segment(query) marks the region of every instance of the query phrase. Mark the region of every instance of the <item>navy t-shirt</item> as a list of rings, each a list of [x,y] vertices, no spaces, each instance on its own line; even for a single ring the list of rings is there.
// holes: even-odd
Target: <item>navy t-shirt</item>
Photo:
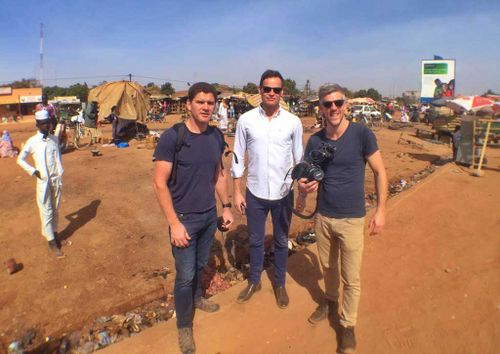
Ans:
[[[208,211],[216,206],[215,193],[216,172],[221,163],[221,155],[223,151],[223,141],[222,136],[214,127],[209,126],[205,132],[199,134],[193,133],[187,130],[184,140],[184,145],[177,154],[176,158],[178,163],[177,168],[176,183],[172,183],[172,177],[167,183],[172,197],[174,209],[179,213],[198,213]],[[172,128],[162,133],[153,156],[155,160],[173,162],[177,140],[177,132]]]
[[[308,159],[309,151],[319,149],[322,143],[327,143],[335,147],[335,152],[333,158],[325,162],[322,167],[326,175],[320,184],[318,192],[318,212],[324,216],[338,218],[364,217],[366,213],[364,187],[366,159],[378,150],[376,138],[372,131],[362,124],[350,122],[348,128],[338,140],[331,140],[326,137],[324,129],[311,136],[306,147],[304,159]]]

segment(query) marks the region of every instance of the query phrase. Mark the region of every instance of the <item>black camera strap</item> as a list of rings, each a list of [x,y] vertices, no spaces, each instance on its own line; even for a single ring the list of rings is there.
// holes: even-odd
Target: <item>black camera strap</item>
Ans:
[[[311,214],[307,215],[303,214],[294,208],[294,202],[293,193],[290,193],[293,191],[293,187],[294,181],[292,181],[290,188],[290,190],[287,196],[288,205],[292,211],[292,213],[300,218],[305,219],[309,219],[313,218],[317,211],[318,207],[317,202],[314,210]]]

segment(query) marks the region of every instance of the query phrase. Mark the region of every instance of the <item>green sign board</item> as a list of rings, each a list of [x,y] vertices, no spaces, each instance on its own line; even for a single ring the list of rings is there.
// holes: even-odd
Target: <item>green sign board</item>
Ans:
[[[446,63],[427,63],[425,64],[424,65],[424,75],[444,75],[448,74],[448,64]]]

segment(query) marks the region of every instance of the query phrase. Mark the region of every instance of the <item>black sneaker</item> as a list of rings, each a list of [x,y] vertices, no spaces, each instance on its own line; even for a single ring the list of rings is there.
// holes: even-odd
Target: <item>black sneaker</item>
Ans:
[[[63,252],[60,249],[57,244],[57,242],[54,238],[54,240],[48,241],[48,244],[49,248],[57,258],[64,258],[65,256]]]
[[[179,328],[178,331],[178,339],[179,347],[180,351],[184,354],[194,354],[196,350],[193,335],[193,331],[192,327],[188,327],[184,328]]]
[[[354,326],[350,326],[346,327],[342,327],[342,331],[340,343],[340,352],[346,354],[351,354],[355,352],[356,347],[356,343],[354,330]]]
[[[195,302],[195,308],[207,312],[215,312],[219,310],[220,306],[212,301],[202,297],[196,301]]]

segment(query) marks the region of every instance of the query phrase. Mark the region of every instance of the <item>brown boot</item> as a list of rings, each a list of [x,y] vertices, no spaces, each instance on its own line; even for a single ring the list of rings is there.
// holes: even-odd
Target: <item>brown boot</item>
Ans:
[[[356,342],[354,330],[354,326],[343,327],[343,325],[341,328],[342,330],[340,342],[340,352],[346,354],[351,354],[355,352],[356,346]]]
[[[330,315],[330,316],[335,315],[338,311],[338,302],[329,300],[319,305],[318,306],[308,319],[309,322],[314,325],[325,319]]]
[[[178,339],[179,347],[180,351],[184,354],[194,354],[196,351],[195,344],[193,336],[193,331],[192,327],[187,327],[185,328],[179,328],[178,331]]]

